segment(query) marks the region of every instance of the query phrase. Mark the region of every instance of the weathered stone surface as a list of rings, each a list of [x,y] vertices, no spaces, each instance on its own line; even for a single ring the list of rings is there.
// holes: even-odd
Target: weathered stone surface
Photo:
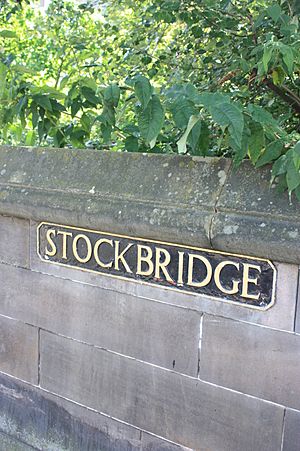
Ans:
[[[300,337],[294,334],[283,332],[217,317],[204,316],[202,344],[200,359],[200,378],[204,380],[293,408],[300,409]]]
[[[257,399],[233,392],[166,370],[64,338],[44,332],[41,335],[41,386],[46,389],[90,407],[141,428],[179,444],[198,450],[209,449],[222,451],[240,449],[244,451],[258,449],[270,450],[280,449],[283,414],[283,408]]]
[[[38,329],[31,326],[11,319],[5,318],[0,316],[0,371],[6,373],[7,373],[32,383],[37,383],[38,379]]]
[[[284,423],[284,431],[282,451],[299,451],[300,447],[300,411],[296,411],[288,409],[286,411]]]
[[[132,296],[98,288],[18,268],[12,268],[6,265],[0,265],[0,283],[2,290],[0,301],[0,313],[51,331],[74,338],[142,360],[179,371],[196,377],[198,364],[198,347],[200,328],[200,315],[196,312],[167,305]]]
[[[295,329],[296,333],[300,334],[300,271],[299,274],[298,288],[297,303],[296,316],[295,323]]]
[[[200,246],[209,246],[209,236],[208,231],[215,204],[226,177],[230,164],[229,160],[207,159],[162,155],[158,156],[126,153],[102,152],[89,150],[14,148],[8,147],[0,147],[0,168],[5,166],[5,173],[0,176],[1,193],[0,200],[0,213],[16,213],[24,217],[65,223],[80,226],[92,226],[103,231],[131,234],[148,238],[165,238],[187,244],[197,241]]]
[[[12,217],[0,216],[0,261],[6,263],[23,267],[29,267],[29,222],[27,221]]]
[[[53,394],[42,390],[41,395],[45,399],[53,402],[57,406],[54,408],[64,409],[70,416],[76,420],[100,431],[108,436],[113,440],[125,440],[136,447],[139,443],[141,438],[141,431],[137,428],[121,422],[108,416],[99,413]]]
[[[91,150],[59,149],[43,149],[0,147],[0,184],[1,188],[0,203],[0,213],[34,219],[92,228],[105,231],[199,246],[244,253],[290,263],[300,263],[299,232],[300,207],[297,200],[290,204],[286,195],[278,195],[274,189],[269,189],[269,169],[255,170],[246,161],[238,171],[232,171],[230,160],[205,158],[194,158],[175,155],[163,155],[104,152]]]
[[[149,299],[198,311],[263,325],[282,330],[294,331],[297,286],[298,282],[298,273],[299,269],[297,265],[278,263],[274,263],[277,270],[277,283],[275,295],[276,301],[274,306],[266,312],[252,309],[243,306],[235,305],[204,296],[196,296],[165,289],[158,286],[148,286],[136,281],[127,281],[116,279],[71,268],[64,267],[45,262],[40,259],[37,254],[36,245],[31,246],[31,268],[42,273],[49,274],[62,278],[73,280],[115,291]],[[35,244],[37,222],[31,225],[31,242]]]
[[[1,188],[0,212],[7,214],[14,214],[17,209],[19,215],[25,217],[31,217],[38,220],[45,220],[70,225],[92,228],[102,231],[124,234],[137,237],[168,241],[180,244],[192,245],[196,244],[201,247],[209,247],[209,229],[213,214],[209,211],[177,206],[163,206],[137,200],[132,201],[116,198],[99,198],[91,194],[89,199],[78,194],[59,192],[30,191],[30,196],[25,196],[21,189]]]
[[[234,212],[217,213],[212,222],[211,233],[212,244],[214,248],[227,252],[236,253],[253,256],[260,256],[269,259],[290,263],[299,263],[300,247],[300,231],[299,220],[275,218],[261,216],[238,214]]]
[[[0,316],[0,371],[38,384],[38,327],[69,337],[65,338],[43,331],[41,339],[41,384],[58,395],[37,391],[18,383],[16,388],[0,382],[0,443],[12,434],[8,447],[24,442],[35,449],[179,450],[184,446],[197,450],[281,450],[283,408],[256,397],[300,409],[299,335],[276,330],[294,332],[298,267],[300,260],[300,204],[290,205],[287,199],[268,189],[269,170],[253,171],[246,162],[238,172],[232,172],[229,161],[164,155],[123,154],[76,150],[0,148],[0,214],[17,215],[25,220],[0,216],[0,314],[19,319],[20,323]],[[278,260],[278,280],[275,306],[265,313],[199,296],[189,295],[43,263],[36,256],[36,221],[46,221],[201,247],[205,247]],[[298,413],[287,409],[283,450],[291,449],[298,440]],[[241,323],[219,318],[208,317],[204,320],[200,366],[202,380],[196,379],[201,311],[206,313],[241,320]],[[31,221],[31,271],[14,267],[28,267],[29,236],[27,218]],[[300,335],[300,298],[295,331]],[[171,441],[179,445],[154,437],[151,433]],[[244,322],[267,326],[271,329],[251,325]],[[75,403],[90,406],[90,410]],[[134,359],[149,361],[151,365]],[[97,345],[86,345],[75,340]]]
[[[60,190],[68,192],[91,194],[91,190],[97,195],[119,196],[134,199],[153,201],[159,192],[159,202],[174,205],[182,204],[187,206],[196,205],[214,206],[220,187],[224,182],[230,164],[229,160],[213,158],[209,159],[164,155],[104,152],[97,150],[28,148],[24,147],[13,148],[2,146],[0,150],[0,160],[7,170],[1,175],[0,183],[4,185],[16,185],[21,184],[25,187],[52,190]]]
[[[273,185],[270,189],[270,166],[256,171],[249,162],[244,161],[238,170],[230,171],[216,206],[217,213],[212,222],[211,234],[213,247],[223,250],[251,255],[263,256],[275,260],[293,263],[299,263],[300,237],[299,219],[300,215],[300,203],[294,198],[291,204],[287,194],[279,194]]]
[[[249,161],[244,161],[238,169],[230,171],[221,194],[218,200],[217,207],[219,211],[226,211],[230,210],[244,213],[247,215],[265,215],[266,219],[271,216],[289,219],[299,219],[300,211],[300,204],[294,197],[290,203],[287,192],[281,196],[274,186],[270,187],[271,171],[271,166],[267,166],[258,170],[254,169],[252,165]]]
[[[140,451],[140,431],[120,423],[117,430],[116,426],[117,422],[103,416],[44,392],[39,389],[30,387],[16,380],[0,375],[0,431],[11,437],[11,443],[23,442],[29,446],[17,447],[15,451],[32,449],[54,451],[112,451]],[[14,450],[14,448],[7,448],[7,451]]]
[[[0,449],[3,451],[31,451],[35,449],[36,451],[36,448],[34,448],[15,439],[2,433],[0,433]]]
[[[191,448],[188,448],[163,440],[152,435],[144,432],[142,432],[142,434],[141,447],[142,451],[192,451]]]

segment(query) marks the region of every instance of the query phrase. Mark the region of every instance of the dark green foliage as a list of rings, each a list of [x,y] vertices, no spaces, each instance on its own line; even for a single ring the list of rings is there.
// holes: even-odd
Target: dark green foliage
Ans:
[[[269,163],[273,164],[272,177],[279,181],[280,188],[293,192],[300,198],[300,121],[300,61],[299,2],[295,0],[278,0],[271,2],[264,0],[169,0],[134,0],[88,1],[78,6],[69,1],[53,0],[46,13],[41,13],[38,7],[33,8],[26,2],[0,1],[0,142],[10,144],[89,147],[138,152],[174,152],[199,156],[229,156],[237,166],[244,158],[249,158],[257,168]]]

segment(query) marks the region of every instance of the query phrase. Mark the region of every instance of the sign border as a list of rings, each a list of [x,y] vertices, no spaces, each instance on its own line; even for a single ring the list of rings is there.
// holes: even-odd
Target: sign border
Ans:
[[[190,295],[203,297],[233,305],[264,312],[268,310],[275,305],[275,296],[277,280],[277,270],[274,264],[268,259],[232,253],[186,245],[156,240],[130,236],[121,234],[116,234],[108,232],[103,232],[98,230],[72,226],[42,221],[37,227],[37,253],[41,261],[90,273],[98,274],[105,276],[149,286],[156,287]],[[222,298],[211,296],[182,289],[179,290],[175,287],[169,287],[162,285],[155,284],[154,282],[147,282],[142,280],[125,277],[84,268],[45,259],[41,256],[39,251],[40,247],[39,232],[40,228],[44,225],[48,225],[57,227],[61,227],[78,231],[97,233],[108,236],[113,236],[119,238],[124,238],[156,244],[161,244],[199,251],[210,253],[249,259],[268,263],[274,271],[271,302],[265,307],[260,307],[250,304],[246,304],[228,299],[226,297]]]

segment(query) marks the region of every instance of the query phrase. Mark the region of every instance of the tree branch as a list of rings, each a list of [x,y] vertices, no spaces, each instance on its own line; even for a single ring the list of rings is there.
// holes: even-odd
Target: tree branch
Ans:
[[[300,98],[295,94],[287,88],[283,86],[283,87],[276,86],[270,79],[265,78],[263,81],[266,86],[292,107],[297,114],[300,115]]]

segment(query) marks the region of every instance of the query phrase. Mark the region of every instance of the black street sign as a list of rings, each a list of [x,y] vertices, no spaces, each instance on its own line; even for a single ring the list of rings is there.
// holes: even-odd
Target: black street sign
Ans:
[[[181,245],[113,234],[67,226],[45,223],[41,223],[37,230],[37,238],[38,254],[43,261],[119,278],[134,280],[153,285],[157,285],[183,292],[210,297],[223,301],[263,310],[270,308],[274,303],[276,275],[276,270],[272,263],[267,260]]]

